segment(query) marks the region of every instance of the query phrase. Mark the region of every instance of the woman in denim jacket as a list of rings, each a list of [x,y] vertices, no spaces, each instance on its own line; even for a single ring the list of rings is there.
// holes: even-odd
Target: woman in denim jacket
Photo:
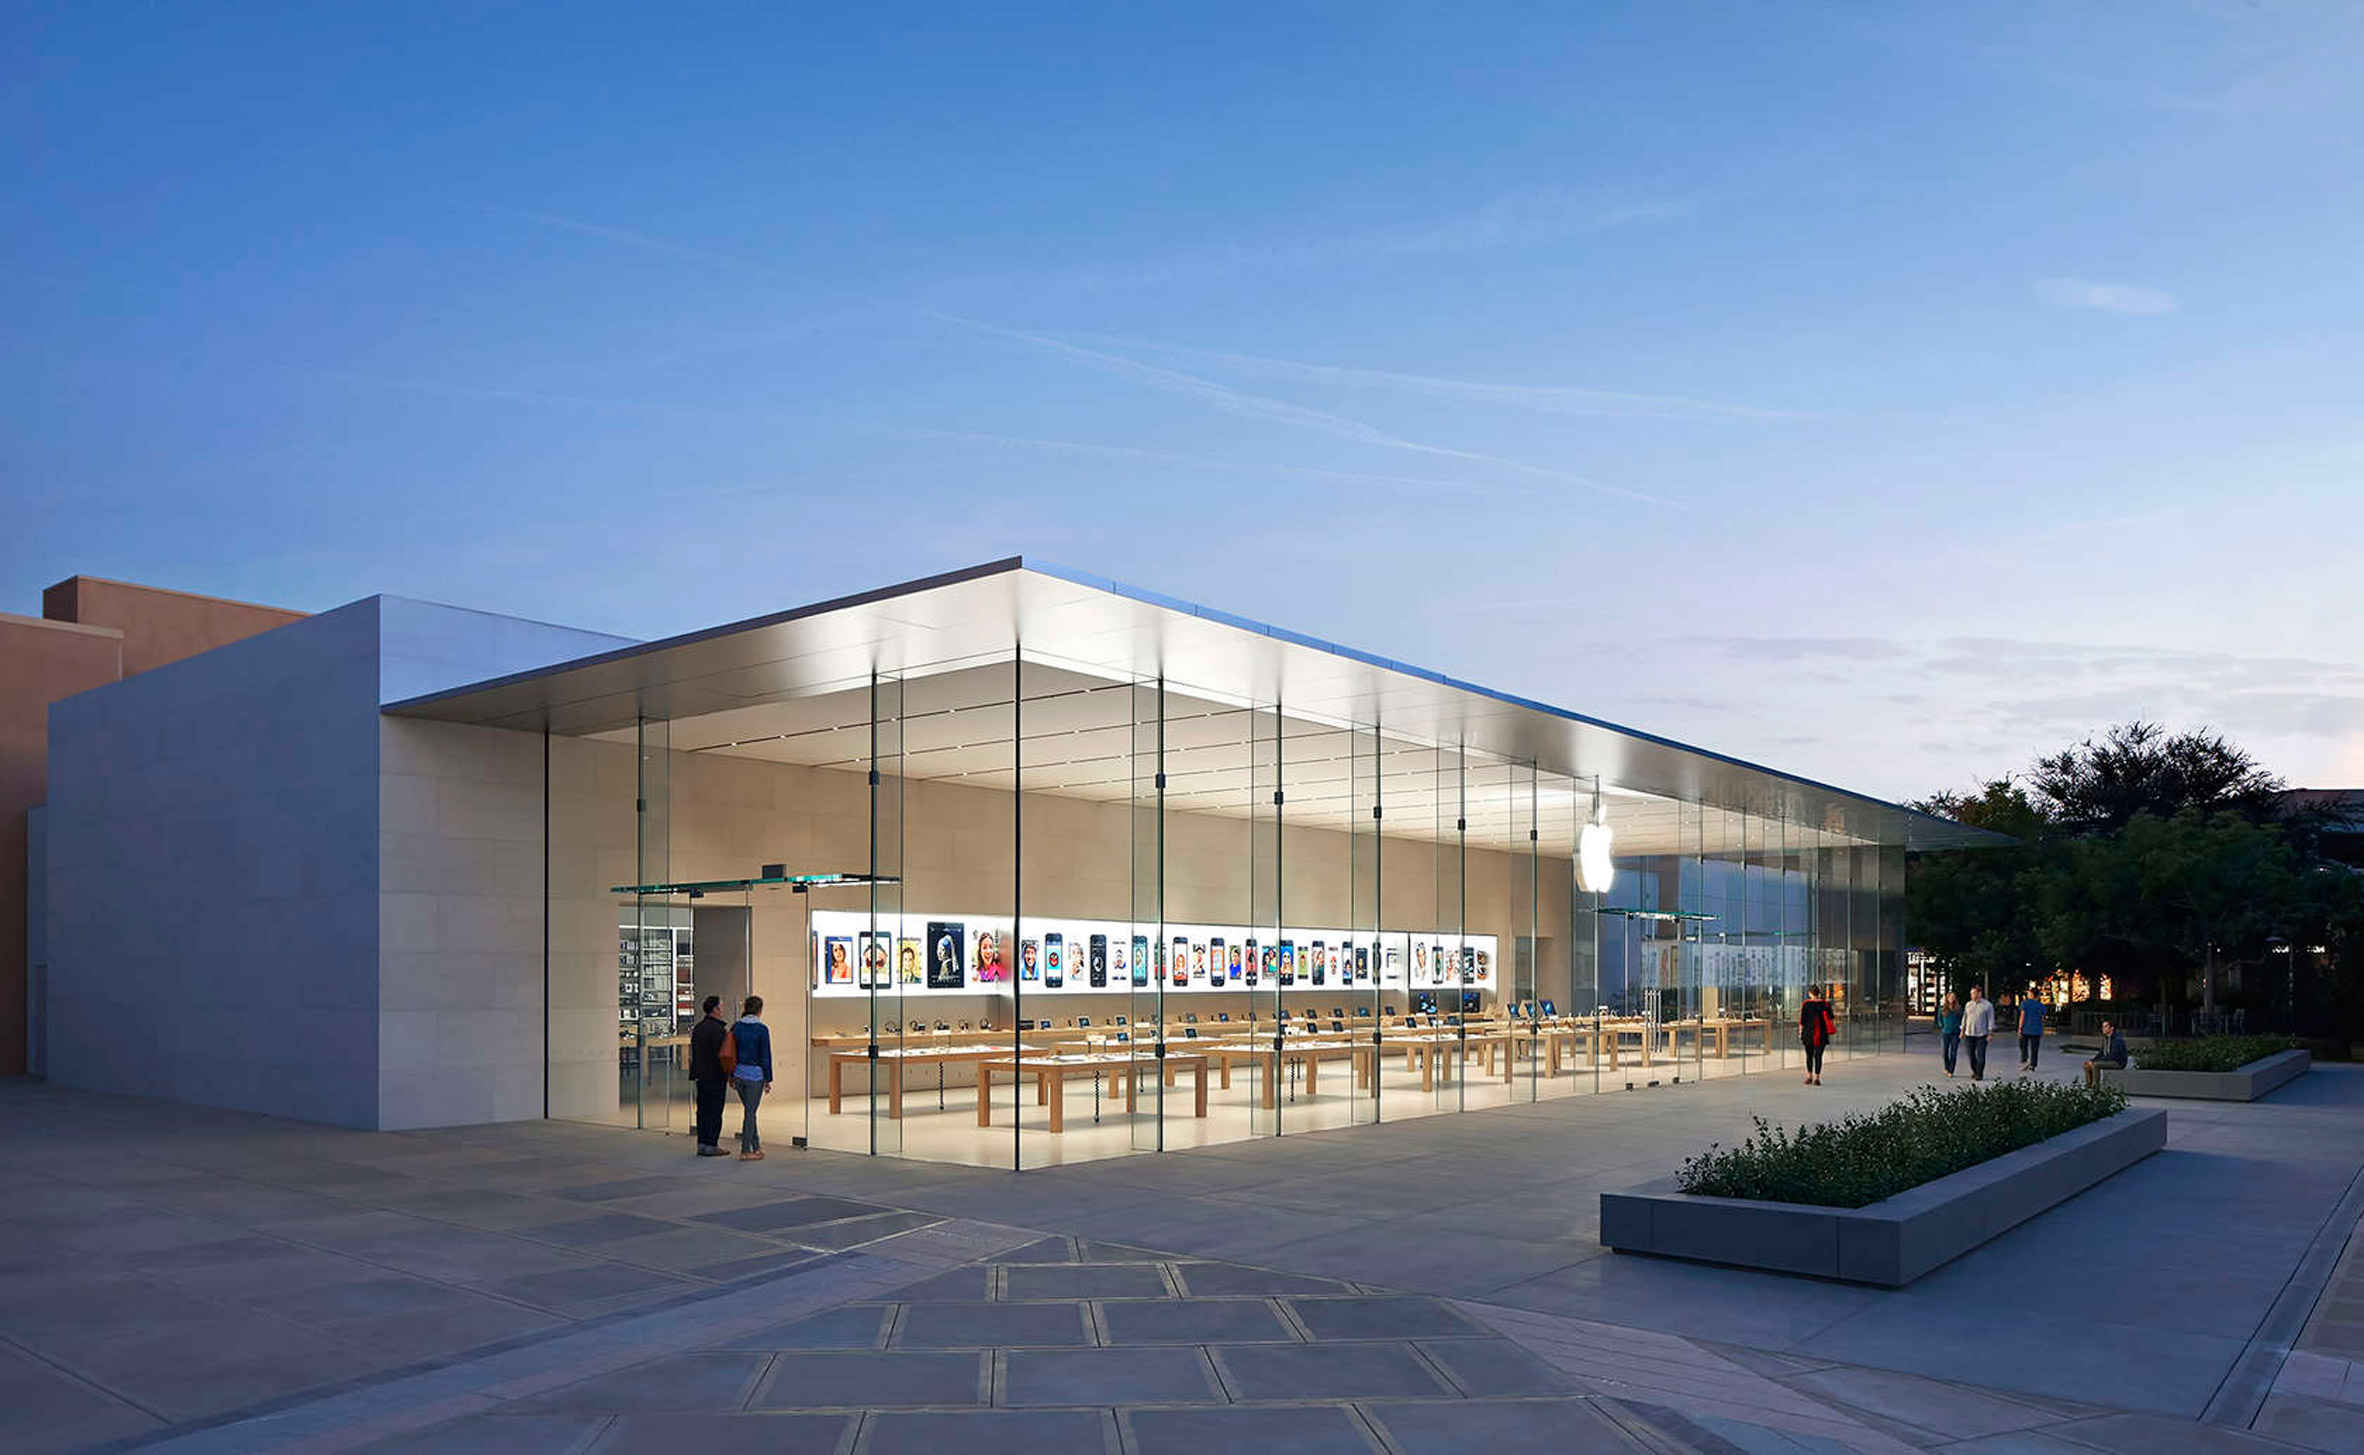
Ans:
[[[736,1050],[736,1064],[731,1081],[744,1109],[739,1148],[741,1160],[762,1160],[764,1155],[758,1130],[758,1107],[773,1080],[773,1054],[768,1028],[759,1018],[763,1005],[761,996],[750,996],[745,999],[742,1017],[731,1026]]]

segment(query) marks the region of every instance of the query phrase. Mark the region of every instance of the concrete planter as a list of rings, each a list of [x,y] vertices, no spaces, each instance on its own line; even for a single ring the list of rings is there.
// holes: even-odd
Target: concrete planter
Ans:
[[[2311,1052],[2296,1048],[2255,1061],[2233,1071],[2220,1073],[2154,1070],[2137,1067],[2122,1071],[2106,1070],[2100,1073],[2109,1083],[2120,1087],[2131,1097],[2180,1098],[2246,1102],[2256,1100],[2306,1073],[2311,1067]]]
[[[2156,1109],[2132,1109],[1855,1210],[1681,1194],[1670,1178],[1601,1197],[1602,1243],[1616,1249],[1894,1287],[1902,1286],[2165,1147],[2167,1113]]]

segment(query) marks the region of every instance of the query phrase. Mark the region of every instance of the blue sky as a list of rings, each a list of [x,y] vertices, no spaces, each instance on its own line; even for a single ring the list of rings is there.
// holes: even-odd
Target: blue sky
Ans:
[[[1902,797],[1966,782],[2136,713],[2229,730],[2296,782],[2364,784],[2364,286],[2364,13],[2349,4],[2141,4],[788,7],[671,19],[640,8],[8,7],[0,481],[11,526],[0,608],[36,612],[40,586],[77,571],[314,609],[383,590],[649,637],[1017,552],[1062,562],[1865,790]]]

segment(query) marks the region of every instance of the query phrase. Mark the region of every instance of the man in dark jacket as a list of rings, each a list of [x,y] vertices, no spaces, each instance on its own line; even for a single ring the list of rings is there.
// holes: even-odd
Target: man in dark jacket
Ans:
[[[728,1155],[718,1146],[729,1078],[720,1061],[729,1028],[717,1013],[721,997],[710,995],[703,1001],[701,1018],[689,1037],[689,1075],[695,1086],[695,1111],[696,1155],[702,1157]]]
[[[2125,1041],[2112,1022],[2104,1020],[2101,1027],[2102,1043],[2095,1057],[2084,1063],[2084,1077],[2088,1085],[2095,1084],[2102,1069],[2123,1069],[2128,1065],[2129,1056]]]

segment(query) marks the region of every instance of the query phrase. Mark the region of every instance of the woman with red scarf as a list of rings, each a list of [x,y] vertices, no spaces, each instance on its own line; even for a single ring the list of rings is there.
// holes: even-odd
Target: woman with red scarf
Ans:
[[[1801,1006],[1799,1021],[1800,1039],[1806,1053],[1806,1074],[1804,1084],[1819,1087],[1825,1048],[1835,1034],[1835,1016],[1830,1002],[1819,987],[1808,987],[1808,994]]]

